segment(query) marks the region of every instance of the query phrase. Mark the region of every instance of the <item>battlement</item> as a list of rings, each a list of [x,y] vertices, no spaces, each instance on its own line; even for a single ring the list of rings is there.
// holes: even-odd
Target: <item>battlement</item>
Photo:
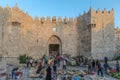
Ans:
[[[65,18],[53,16],[51,19],[50,16],[46,17],[47,18],[43,17],[40,17],[40,18],[36,16],[35,18],[34,16],[34,18],[30,16],[26,11],[26,13],[22,10],[19,9],[18,4],[15,5],[15,6],[11,8],[10,8],[7,4],[5,8],[0,7],[0,14],[3,12],[1,11],[5,11],[9,10],[9,11],[12,15],[12,17],[17,17],[15,18],[19,17],[17,18],[21,19],[25,18],[29,21],[35,22],[39,22],[43,24],[47,22],[50,23],[60,23],[61,22],[65,24],[68,24],[71,23],[69,24],[74,23],[72,24],[76,23],[76,18],[71,17],[69,18],[65,17]],[[93,14],[97,15],[101,14],[99,15],[103,14],[102,15],[106,14],[104,15],[108,14],[109,16],[109,14],[114,15],[114,9],[113,8],[109,11],[105,8],[103,11],[98,8],[98,10],[94,10],[91,6],[88,12],[84,12],[84,14],[79,16],[80,17],[88,14],[89,12],[92,16],[92,14],[95,15]]]
[[[58,18],[55,16],[54,15],[51,19],[50,16],[45,17],[47,18],[43,17],[42,17],[38,20],[42,23],[47,22],[57,23],[62,22],[65,24],[68,24],[70,22],[75,22],[75,19],[71,17],[70,18],[64,17],[66,18],[58,17]]]
[[[120,28],[116,27],[118,28],[115,28],[115,33],[120,33]]]
[[[62,22],[65,24],[68,24],[69,22],[74,23],[75,21],[75,19],[71,17],[70,18],[64,17],[66,18],[58,17],[58,18],[55,16],[54,15],[51,19],[50,16],[45,17],[47,18],[43,17],[40,17],[40,18],[36,16],[35,18],[34,16],[34,18],[30,16],[27,12],[23,12],[25,11],[19,9],[18,4],[15,5],[15,6],[11,8],[10,8],[7,4],[4,8],[0,7],[0,13],[2,13],[4,11],[9,10],[13,17],[15,17],[15,15],[17,19],[17,17],[21,17],[21,19],[26,18],[24,17],[31,19],[31,21],[36,22],[37,21],[43,24],[45,22],[57,23]],[[18,15],[19,16],[17,16],[17,15]]]
[[[94,10],[91,6],[88,12],[88,13],[101,14],[114,14],[114,9],[113,8],[110,10],[109,11],[105,8],[104,10],[100,10],[99,8],[96,10]]]

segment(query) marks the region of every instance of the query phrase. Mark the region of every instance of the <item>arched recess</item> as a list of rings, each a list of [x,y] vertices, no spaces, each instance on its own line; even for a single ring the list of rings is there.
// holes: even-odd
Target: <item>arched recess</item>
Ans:
[[[56,35],[52,35],[48,40],[47,47],[47,52],[49,56],[52,52],[55,52],[61,54],[62,54],[62,43],[60,38]]]

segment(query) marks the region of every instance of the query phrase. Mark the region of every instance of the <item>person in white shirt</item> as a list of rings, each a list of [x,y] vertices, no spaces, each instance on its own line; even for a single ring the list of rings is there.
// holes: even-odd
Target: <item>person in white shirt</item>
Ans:
[[[66,61],[64,59],[63,64],[63,69],[67,70],[66,69]]]
[[[31,57],[30,62],[31,67],[33,67],[33,59]]]

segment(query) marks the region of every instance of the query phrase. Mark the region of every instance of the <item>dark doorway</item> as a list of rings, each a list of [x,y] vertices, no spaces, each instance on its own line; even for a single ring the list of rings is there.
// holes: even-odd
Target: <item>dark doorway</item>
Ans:
[[[59,52],[59,44],[50,44],[49,47],[49,52],[50,54],[54,52],[60,53]]]

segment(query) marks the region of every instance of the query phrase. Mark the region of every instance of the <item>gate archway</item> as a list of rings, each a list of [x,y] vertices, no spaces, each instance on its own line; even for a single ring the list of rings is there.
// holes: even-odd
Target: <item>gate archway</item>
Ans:
[[[61,40],[58,36],[54,35],[52,35],[48,40],[48,44],[47,47],[48,45],[48,50],[47,50],[49,55],[51,55],[53,53],[58,54],[62,54],[62,44]]]

